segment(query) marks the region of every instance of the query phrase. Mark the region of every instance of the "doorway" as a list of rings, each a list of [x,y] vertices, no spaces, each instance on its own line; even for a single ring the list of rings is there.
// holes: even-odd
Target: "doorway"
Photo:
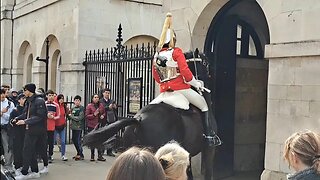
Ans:
[[[210,65],[210,73],[213,77],[210,87],[213,91],[212,98],[214,105],[214,111],[218,127],[218,133],[224,143],[218,148],[214,165],[214,173],[215,179],[222,179],[233,176],[237,174],[252,172],[253,176],[259,176],[263,170],[264,164],[264,159],[267,105],[267,90],[268,68],[268,61],[264,59],[264,48],[265,44],[269,43],[269,33],[267,23],[262,10],[256,1],[244,0],[240,1],[230,1],[222,7],[212,21],[208,32],[205,44],[205,54],[209,57]],[[257,179],[257,177],[252,177],[252,179]]]

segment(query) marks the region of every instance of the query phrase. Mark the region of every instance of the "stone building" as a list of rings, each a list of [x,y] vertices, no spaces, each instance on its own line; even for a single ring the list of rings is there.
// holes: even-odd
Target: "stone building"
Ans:
[[[250,172],[264,180],[284,179],[286,173],[291,172],[281,155],[284,141],[291,133],[308,128],[320,133],[320,25],[318,17],[320,16],[320,1],[314,0],[159,0],[1,0],[1,84],[10,84],[17,89],[27,82],[34,82],[41,87],[45,87],[45,63],[36,60],[37,56],[41,59],[46,58],[46,39],[49,39],[49,75],[48,88],[67,95],[84,94],[84,69],[82,63],[86,50],[115,46],[117,33],[117,28],[120,22],[123,28],[123,37],[125,44],[133,44],[154,41],[159,37],[166,12],[171,12],[174,18],[173,22],[178,40],[177,45],[185,51],[197,47],[207,55],[211,63],[210,72],[215,78],[214,95],[215,108],[220,134],[225,143],[217,151],[217,157],[214,169],[217,177],[223,177],[235,174]]]

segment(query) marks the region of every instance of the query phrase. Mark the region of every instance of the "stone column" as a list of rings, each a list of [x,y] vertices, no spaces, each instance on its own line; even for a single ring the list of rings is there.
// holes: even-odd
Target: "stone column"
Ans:
[[[12,37],[13,39],[12,30],[13,26],[12,15],[14,5],[14,1],[12,0],[4,0],[1,4],[1,21],[0,19],[1,27],[1,47],[0,51],[1,58],[0,56],[1,62],[1,84],[5,84],[12,85],[11,78],[12,55]]]
[[[265,169],[261,176],[261,180],[286,179],[286,174],[294,172],[288,168],[288,164],[282,158],[284,142],[292,133],[303,130],[308,129],[316,132],[320,132],[320,48],[320,40],[315,41],[307,41],[271,44],[266,46],[266,58],[269,58],[268,102],[267,115],[267,130],[265,158]]]

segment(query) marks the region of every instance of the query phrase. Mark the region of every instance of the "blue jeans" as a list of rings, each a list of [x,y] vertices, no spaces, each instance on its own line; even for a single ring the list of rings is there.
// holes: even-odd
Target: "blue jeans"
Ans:
[[[65,142],[66,144],[66,135],[65,137],[66,133],[66,129],[65,127],[61,130],[55,130],[54,134],[54,138],[56,142],[57,136],[57,134],[59,134],[61,146],[61,156],[64,156],[65,154],[66,146]]]

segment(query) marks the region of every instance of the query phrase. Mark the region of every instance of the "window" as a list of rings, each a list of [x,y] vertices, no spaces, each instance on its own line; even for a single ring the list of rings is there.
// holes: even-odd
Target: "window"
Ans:
[[[256,57],[263,58],[262,48],[261,47],[260,42],[256,33],[253,28],[246,23],[244,22],[240,22],[237,26],[237,33],[236,52],[237,56],[242,57],[248,58],[249,57]]]

